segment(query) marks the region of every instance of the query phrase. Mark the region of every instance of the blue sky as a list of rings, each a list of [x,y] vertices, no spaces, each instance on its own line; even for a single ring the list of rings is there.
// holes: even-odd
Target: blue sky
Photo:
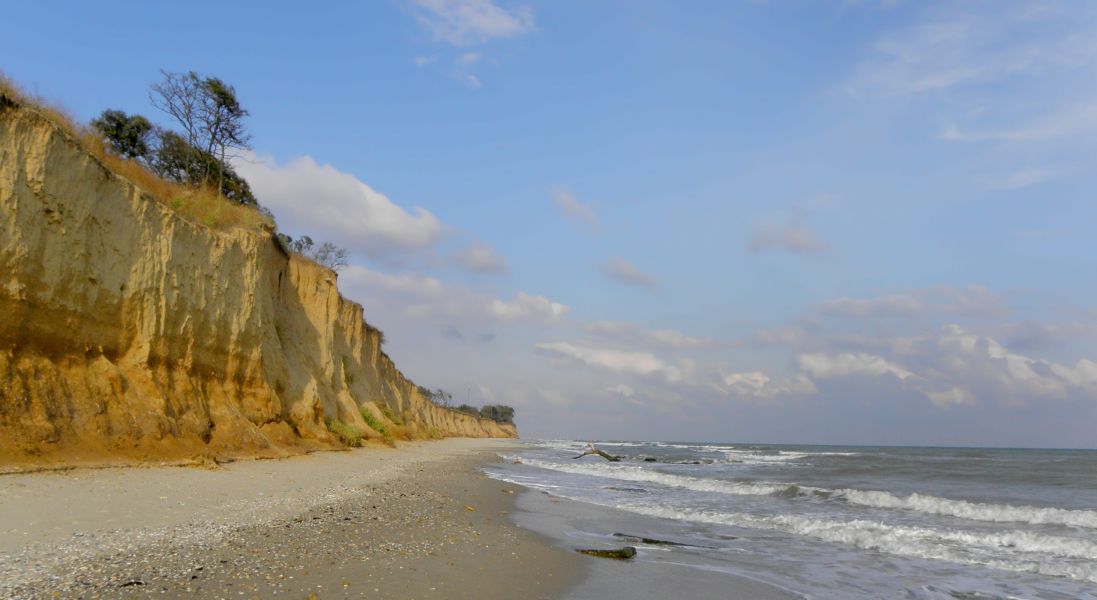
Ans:
[[[501,0],[395,0],[302,7],[299,3],[189,3],[185,9],[150,3],[24,3],[7,6],[0,28],[0,70],[86,120],[108,107],[158,118],[146,95],[160,68],[214,74],[235,85],[250,114],[254,151],[237,163],[286,232],[339,242],[355,256],[339,284],[388,335],[387,349],[412,379],[472,401],[513,404],[524,435],[781,442],[1097,446],[1097,197],[1097,5],[1073,2],[927,2],[834,0],[813,2],[505,2]]]

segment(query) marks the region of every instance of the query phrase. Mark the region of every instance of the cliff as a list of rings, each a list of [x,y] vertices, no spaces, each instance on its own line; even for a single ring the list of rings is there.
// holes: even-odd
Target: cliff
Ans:
[[[267,233],[239,228],[219,232],[187,218],[106,167],[65,130],[38,111],[0,94],[0,468],[24,465],[285,455],[342,445],[325,425],[325,419],[337,419],[373,438],[381,437],[365,423],[363,411],[388,428],[397,420],[414,436],[516,437],[515,428],[438,407],[421,396],[381,349],[381,333],[364,321],[362,307],[339,296],[334,272],[281,250]]]

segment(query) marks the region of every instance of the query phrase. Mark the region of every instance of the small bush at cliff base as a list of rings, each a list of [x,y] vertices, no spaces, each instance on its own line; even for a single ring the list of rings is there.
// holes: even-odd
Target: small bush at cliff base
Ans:
[[[387,404],[375,402],[385,417],[396,425],[400,426],[404,425],[403,420],[398,416],[394,414]]]
[[[328,430],[338,436],[344,445],[351,447],[360,447],[362,444],[362,434],[359,430],[336,419],[328,418],[325,422]]]
[[[387,435],[387,429],[383,423],[370,411],[363,407],[360,411],[361,415],[368,426],[375,431],[383,436]]]

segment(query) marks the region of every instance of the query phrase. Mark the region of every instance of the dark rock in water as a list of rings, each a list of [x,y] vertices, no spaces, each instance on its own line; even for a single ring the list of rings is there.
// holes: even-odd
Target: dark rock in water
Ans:
[[[598,557],[621,560],[625,560],[633,558],[636,554],[636,549],[630,545],[619,549],[577,549],[576,551],[582,554]]]
[[[646,457],[645,459],[644,457],[644,462],[647,462],[652,463],[657,462],[657,459],[653,457]]]

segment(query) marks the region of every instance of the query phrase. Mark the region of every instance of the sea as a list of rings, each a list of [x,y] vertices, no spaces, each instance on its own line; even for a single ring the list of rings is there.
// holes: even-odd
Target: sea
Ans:
[[[526,441],[485,470],[490,476],[523,486],[554,501],[572,501],[600,511],[601,518],[572,519],[564,544],[610,548],[631,545],[638,549],[637,563],[667,564],[701,573],[751,579],[803,598],[1026,599],[1097,599],[1097,450],[889,447],[597,441],[596,447],[622,459],[613,463],[596,456],[575,457],[588,448],[585,440]]]

